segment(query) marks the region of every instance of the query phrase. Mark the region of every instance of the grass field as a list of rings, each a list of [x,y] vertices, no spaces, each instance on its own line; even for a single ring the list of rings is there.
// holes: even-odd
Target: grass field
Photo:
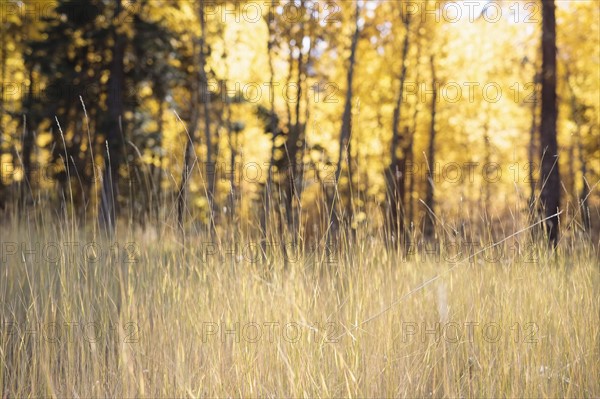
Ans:
[[[600,393],[600,280],[596,245],[583,238],[561,242],[555,255],[546,250],[546,244],[516,247],[516,237],[482,252],[486,244],[466,246],[421,247],[407,254],[387,249],[381,237],[358,236],[352,240],[344,238],[334,253],[320,246],[284,255],[280,245],[267,246],[266,260],[256,256],[259,241],[240,237],[211,245],[204,237],[186,237],[185,252],[176,236],[155,237],[147,233],[123,233],[112,240],[99,240],[66,223],[53,228],[17,223],[4,227],[0,287],[2,330],[0,350],[0,384],[5,398],[38,396],[69,397],[433,397],[598,397]]]

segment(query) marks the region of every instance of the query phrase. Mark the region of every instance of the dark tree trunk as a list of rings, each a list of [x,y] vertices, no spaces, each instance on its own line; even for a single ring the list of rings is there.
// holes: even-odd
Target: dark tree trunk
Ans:
[[[538,74],[536,70],[534,82],[535,83],[534,90],[534,99],[531,105],[531,116],[530,135],[528,149],[528,179],[530,192],[529,205],[530,212],[534,211],[534,207],[536,195],[536,183],[534,179],[535,152],[536,146],[538,124],[537,121],[537,83],[539,79]]]
[[[414,218],[414,213],[413,198],[415,178],[414,159],[414,137],[416,133],[416,122],[418,115],[418,111],[416,109],[413,117],[415,122],[414,122],[409,143],[407,147],[407,160],[408,164],[412,167],[412,171],[409,177],[410,177],[408,187],[408,198],[407,202],[408,208],[408,214],[407,216],[409,225],[408,229],[412,229],[412,225]],[[406,230],[406,224],[405,227]]]
[[[560,180],[557,141],[557,119],[558,111],[557,106],[556,83],[557,79],[556,72],[556,33],[555,4],[554,0],[542,0],[542,91],[541,100],[542,104],[540,134],[541,138],[541,177],[542,181],[541,198],[541,205],[546,217],[546,225],[549,242],[554,246],[558,244],[559,228],[559,217],[557,213],[560,206]]]
[[[311,39],[307,51],[303,76],[303,82],[305,86],[305,93],[307,93],[304,97],[305,106],[304,113],[304,123],[301,124],[300,154],[299,158],[303,159],[306,146],[306,129],[310,116],[310,96],[308,95],[307,78],[307,69],[312,63],[312,55],[314,40],[314,23],[309,23],[309,30],[308,34]],[[304,177],[306,170],[303,160],[298,174],[296,191],[299,205],[301,200],[304,188]]]
[[[302,158],[304,149],[304,136],[305,122],[301,123],[301,102],[303,94],[303,84],[305,80],[305,66],[302,42],[305,35],[305,21],[302,17],[298,35],[295,40],[298,51],[298,55],[296,71],[296,79],[297,91],[295,100],[294,115],[295,120],[292,125],[290,114],[289,133],[286,143],[286,148],[289,167],[286,168],[285,203],[287,223],[290,228],[294,233],[292,236],[295,241],[296,237],[297,227],[299,222],[297,209],[300,204],[300,192],[298,188],[301,183],[302,170],[303,166]],[[304,13],[305,0],[300,1],[300,8]]]
[[[187,207],[188,182],[193,166],[192,160],[195,159],[194,146],[196,138],[196,133],[198,126],[198,111],[199,85],[199,74],[194,74],[192,78],[192,85],[190,92],[190,108],[189,112],[190,118],[190,129],[185,131],[187,140],[184,155],[184,161],[182,171],[182,175],[178,191],[177,202],[177,221],[181,234],[185,239],[185,232],[184,225],[185,219],[184,215]],[[195,41],[194,46],[195,49]]]
[[[164,120],[163,116],[165,108],[165,94],[161,91],[157,89],[158,94],[156,98],[159,103],[159,107],[157,115],[157,135],[155,147],[158,151],[153,151],[153,161],[149,169],[149,174],[150,180],[148,196],[146,200],[146,215],[149,216],[155,220],[158,225],[159,221],[162,193],[163,165],[163,142]]]
[[[110,233],[114,232],[118,208],[118,175],[122,159],[123,145],[121,126],[121,118],[124,108],[123,102],[124,72],[125,36],[118,31],[118,27],[113,26],[112,31],[114,42],[108,87],[107,105],[108,109],[108,123],[106,135],[106,148],[104,148],[104,168],[99,220],[100,226]],[[115,11],[116,22],[122,10],[121,0],[116,0]]]
[[[207,198],[209,206],[209,230],[213,231],[216,206],[215,192],[216,176],[216,166],[213,160],[213,146],[211,130],[210,100],[210,94],[208,86],[208,79],[206,69],[207,64],[206,59],[206,29],[205,0],[200,0],[199,13],[201,27],[201,31],[199,55],[200,91],[202,94],[202,101],[204,117],[204,126],[206,146],[207,150],[206,155],[207,191]]]
[[[191,128],[186,132],[188,140],[187,141],[184,156],[184,161],[180,185],[178,190],[177,205],[177,217],[178,225],[183,236],[185,236],[184,231],[184,215],[186,208],[188,192],[188,182],[193,166],[192,159],[195,158],[194,153],[194,138],[197,127],[197,116],[196,112],[192,112]]]
[[[400,134],[400,124],[405,82],[407,70],[406,62],[410,41],[410,15],[406,15],[404,25],[406,31],[403,44],[401,64],[401,71],[397,99],[393,113],[391,152],[391,159],[390,164],[386,173],[386,180],[388,200],[388,225],[391,236],[396,237],[396,243],[399,243],[403,234],[405,213],[404,210],[405,201],[406,181],[407,143],[404,142],[409,134],[408,129],[405,130],[404,138]]]
[[[286,190],[287,208],[287,222],[293,232],[296,232],[297,219],[294,204],[298,199],[298,193],[296,189],[299,170],[299,159],[302,155],[298,153],[303,149],[300,143],[302,134],[302,128],[300,118],[300,110],[302,94],[303,70],[304,66],[303,61],[302,47],[300,43],[298,47],[299,53],[297,64],[297,72],[296,76],[297,92],[295,100],[295,108],[294,113],[295,117],[295,121],[286,143],[290,166],[287,170],[289,174],[288,176]],[[303,28],[304,23],[302,22],[301,32]]]
[[[567,177],[563,180],[567,180],[563,183],[566,189],[567,193],[566,192],[567,197],[566,202],[569,203],[572,199],[576,197],[576,183],[575,158],[575,144],[573,136],[569,143],[567,151]],[[564,171],[563,174],[564,177]]]
[[[588,204],[589,187],[586,180],[587,166],[586,156],[584,156],[584,148],[581,135],[582,128],[584,123],[581,117],[581,109],[573,87],[571,83],[571,73],[567,65],[566,78],[566,82],[570,92],[571,102],[571,115],[576,128],[574,138],[576,142],[571,145],[571,149],[569,157],[570,173],[572,177],[573,185],[573,195],[577,197],[576,190],[576,179],[573,165],[574,159],[574,147],[577,146],[578,160],[580,164],[580,169],[582,189],[579,195],[579,203],[583,227],[588,232],[591,226]],[[592,128],[590,125],[590,134]]]
[[[590,232],[591,227],[590,210],[588,206],[589,186],[586,177],[587,171],[587,167],[586,158],[584,155],[584,150],[582,141],[581,136],[581,131],[578,127],[578,136],[577,136],[581,178],[582,190],[579,196],[580,200],[583,228],[588,232]],[[589,128],[589,135],[591,135],[592,125]]]
[[[352,128],[352,112],[353,82],[356,54],[356,50],[360,33],[360,29],[358,23],[360,10],[357,2],[355,14],[355,29],[352,37],[349,60],[348,60],[347,83],[347,89],[345,99],[345,104],[342,119],[342,124],[340,134],[338,157],[338,162],[334,178],[334,193],[330,196],[331,210],[330,208],[331,218],[330,226],[331,232],[328,237],[336,235],[339,229],[339,216],[336,211],[335,200],[339,198],[339,192],[337,188],[343,167],[343,161],[344,155],[347,151],[351,136]]]
[[[235,219],[237,206],[236,201],[237,191],[235,173],[235,164],[237,153],[236,149],[238,144],[237,141],[238,136],[237,132],[234,133],[232,128],[231,107],[229,96],[227,96],[225,103],[225,121],[230,150],[230,162],[229,169],[231,174],[230,179],[229,206],[230,221],[232,225]],[[227,80],[222,84],[224,84],[226,94],[228,92],[227,85]]]
[[[33,118],[29,117],[24,119],[22,151],[24,175],[24,182],[21,183],[21,197],[23,205],[29,204],[33,199],[33,183],[31,178],[32,176],[32,156],[34,144],[34,135],[35,127],[33,123]],[[29,68],[29,79],[30,83],[27,98],[27,111],[30,111],[33,103],[34,71],[34,67],[32,64]]]
[[[264,207],[261,222],[262,237],[261,248],[264,256],[266,254],[266,245],[268,240],[269,230],[269,221],[271,209],[272,189],[271,189],[273,180],[272,175],[272,168],[275,161],[275,140],[278,129],[275,108],[274,92],[273,88],[274,78],[273,51],[275,39],[273,29],[273,13],[270,7],[267,22],[268,32],[269,36],[267,44],[267,48],[269,68],[270,77],[269,78],[269,90],[273,90],[269,95],[270,103],[269,130],[272,135],[270,157],[264,196]]]
[[[164,96],[161,96],[159,109],[158,122],[158,138],[157,147],[160,152],[158,156],[159,164],[157,168],[157,177],[153,174],[155,189],[155,200],[154,209],[156,221],[158,226],[160,219],[160,210],[163,195],[162,188],[164,156],[163,148],[164,126],[164,117],[165,101]]]
[[[345,105],[342,118],[342,123],[340,135],[340,143],[338,155],[338,162],[335,177],[336,184],[339,180],[343,166],[343,155],[347,147],[351,134],[352,125],[351,124],[352,101],[353,93],[353,80],[357,45],[360,32],[358,24],[359,9],[357,4],[356,15],[356,21],[355,30],[352,38],[350,55],[348,63],[347,82],[347,89],[345,99]]]
[[[435,144],[436,130],[435,123],[437,108],[437,81],[435,69],[435,59],[433,55],[430,58],[430,63],[433,93],[431,108],[431,120],[429,136],[429,144],[427,158],[428,169],[427,178],[425,203],[426,207],[426,215],[424,221],[424,235],[427,239],[433,237],[435,224],[434,203],[434,190],[435,186],[434,182],[435,160]]]
[[[414,152],[414,143],[418,124],[419,108],[418,100],[414,105],[414,109],[412,117],[412,122],[411,133],[408,146],[407,147],[407,153],[408,161],[411,165],[412,169],[410,176],[408,192],[409,197],[408,202],[408,219],[411,224],[411,230],[414,219],[414,204],[413,197],[415,186]],[[416,71],[416,82],[420,82],[420,70],[421,48],[420,38],[418,36],[416,42],[417,48],[416,61],[415,65]]]

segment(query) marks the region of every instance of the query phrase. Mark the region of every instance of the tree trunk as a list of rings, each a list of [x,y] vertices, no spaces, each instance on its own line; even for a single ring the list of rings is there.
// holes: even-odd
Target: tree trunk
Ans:
[[[294,204],[299,202],[297,187],[297,181],[299,172],[301,165],[299,165],[301,157],[299,153],[303,146],[298,144],[301,141],[302,129],[300,118],[300,114],[302,94],[302,85],[304,78],[303,71],[304,67],[302,49],[302,39],[304,32],[304,21],[302,21],[300,30],[301,32],[297,40],[299,53],[297,64],[296,78],[297,90],[295,101],[295,111],[294,109],[295,121],[291,133],[288,137],[287,147],[290,165],[288,169],[290,173],[288,180],[287,193],[288,204],[287,209],[288,225],[293,233],[292,237],[296,238],[297,226],[298,222]],[[303,2],[301,2],[301,7],[303,6]]]
[[[334,193],[330,196],[332,205],[330,210],[331,216],[331,235],[335,236],[339,229],[339,216],[336,212],[335,207],[335,200],[337,197],[339,202],[339,192],[337,188],[343,165],[344,154],[347,150],[351,135],[352,110],[353,82],[356,52],[360,31],[358,22],[360,9],[357,2],[355,14],[355,28],[351,43],[350,55],[348,60],[347,83],[347,89],[345,99],[345,105],[342,118],[342,124],[340,134],[338,157],[338,162],[334,178]]]
[[[567,151],[567,177],[565,178],[566,182],[563,183],[565,186],[567,192],[566,195],[567,196],[566,201],[568,203],[576,197],[576,182],[575,157],[575,137],[571,137]],[[577,135],[580,132],[576,132]]]
[[[206,158],[207,190],[207,195],[209,214],[209,230],[213,232],[216,207],[215,191],[216,175],[216,165],[213,159],[213,146],[211,130],[210,99],[210,93],[208,87],[208,79],[206,71],[207,62],[206,61],[206,31],[205,8],[205,1],[201,0],[199,7],[199,15],[201,27],[201,31],[199,55],[200,91],[202,94],[202,101],[204,117],[204,126],[206,146]]]
[[[388,202],[388,225],[391,235],[396,237],[397,243],[400,242],[404,229],[404,221],[405,215],[404,208],[406,180],[406,166],[407,156],[406,151],[408,146],[403,141],[409,133],[407,128],[403,137],[401,137],[399,124],[400,124],[404,90],[407,68],[406,62],[410,41],[410,15],[406,15],[404,23],[406,32],[404,39],[402,52],[401,69],[397,99],[393,113],[391,152],[391,160],[386,175]]]
[[[156,189],[155,190],[156,193],[155,198],[156,203],[155,206],[155,214],[157,225],[159,225],[160,221],[160,213],[162,202],[163,194],[162,187],[162,183],[164,172],[163,168],[164,164],[163,138],[164,136],[164,118],[165,100],[164,96],[161,96],[160,103],[158,121],[158,130],[159,134],[158,139],[158,148],[160,152],[158,158],[159,164],[157,168],[157,174],[155,184]]]
[[[186,145],[184,157],[184,161],[180,186],[178,190],[177,205],[177,215],[178,225],[183,236],[185,237],[184,221],[184,215],[187,203],[188,187],[188,182],[193,166],[192,160],[194,158],[194,141],[195,131],[197,128],[197,116],[195,111],[191,114],[193,115],[191,122],[192,126],[188,133],[188,139]]]
[[[301,126],[301,130],[300,135],[301,139],[300,154],[300,159],[303,159],[306,146],[306,128],[309,122],[310,116],[310,96],[308,95],[307,69],[312,64],[312,53],[314,41],[314,29],[313,31],[314,24],[310,22],[308,35],[311,38],[309,46],[307,50],[306,60],[304,62],[304,77],[303,81],[305,85],[305,93],[307,93],[304,97],[305,106],[304,113],[304,122]],[[298,175],[296,191],[299,204],[300,205],[301,200],[304,188],[304,177],[306,169],[303,161],[302,163]]]
[[[583,145],[581,137],[581,130],[578,128],[577,136],[581,178],[582,190],[579,196],[580,198],[579,202],[580,202],[582,217],[582,221],[585,231],[590,232],[591,227],[590,212],[588,205],[589,188],[588,183],[586,177],[587,172],[587,168],[586,157],[584,156],[584,152]],[[593,134],[592,133],[592,126],[589,126],[589,135]]]
[[[413,117],[415,122],[414,122],[409,143],[407,147],[407,161],[411,167],[412,171],[410,177],[408,188],[408,222],[410,223],[409,227],[412,231],[412,225],[414,218],[414,213],[413,198],[415,177],[414,154],[414,137],[416,133],[416,122],[418,115],[418,111],[416,109]],[[406,224],[405,227],[406,230]]]
[[[286,170],[286,184],[285,188],[286,200],[286,214],[288,226],[295,233],[291,236],[295,241],[297,232],[298,220],[298,213],[294,204],[299,204],[300,200],[298,185],[302,174],[301,169],[303,167],[302,158],[304,147],[304,132],[305,124],[300,120],[301,102],[303,93],[302,86],[305,80],[305,70],[304,55],[302,50],[303,46],[303,39],[305,35],[305,22],[303,17],[300,23],[299,33],[295,40],[298,51],[298,55],[296,72],[296,79],[297,91],[295,101],[294,114],[295,120],[293,125],[289,122],[289,133],[286,142],[286,148],[289,166]],[[300,1],[300,10],[304,11],[305,0]]]
[[[534,180],[535,150],[536,146],[535,144],[537,139],[536,134],[538,128],[537,119],[537,83],[539,79],[537,71],[536,70],[534,82],[534,100],[531,105],[531,117],[530,134],[528,150],[528,179],[530,192],[529,203],[529,209],[531,213],[534,209],[536,194],[536,184]]]
[[[558,112],[557,106],[556,83],[556,33],[555,4],[554,0],[543,0],[542,5],[542,102],[540,133],[541,139],[541,176],[542,180],[541,199],[541,204],[545,214],[548,239],[553,246],[557,246],[559,233],[559,217],[557,213],[560,206],[560,180],[557,141],[557,129],[556,125]]]
[[[591,226],[587,201],[589,193],[589,189],[586,178],[587,170],[587,162],[584,153],[584,149],[581,134],[582,128],[584,123],[581,119],[580,109],[574,89],[571,83],[571,73],[567,65],[566,78],[566,82],[570,92],[571,115],[576,127],[574,138],[576,143],[571,146],[572,151],[569,156],[570,171],[573,182],[573,196],[578,197],[575,193],[576,189],[576,178],[573,170],[574,154],[574,147],[576,144],[578,155],[578,160],[580,164],[580,169],[582,190],[579,196],[579,211],[582,215],[582,223],[585,230],[588,232]],[[590,134],[592,128],[590,125]]]
[[[160,92],[157,96],[159,107],[157,117],[157,133],[156,148],[159,150],[153,154],[152,164],[150,165],[149,172],[151,183],[149,186],[150,191],[147,199],[146,210],[146,215],[154,219],[158,225],[160,218],[160,210],[162,194],[163,164],[163,142],[164,122],[165,96],[163,92]],[[156,161],[158,161],[158,165],[156,165]]]
[[[231,107],[229,96],[227,95],[225,102],[225,121],[226,127],[230,150],[230,163],[229,168],[230,174],[230,178],[229,206],[229,211],[230,221],[233,225],[236,213],[236,195],[237,191],[235,173],[235,164],[237,153],[237,145],[238,131],[234,133],[232,128]],[[227,85],[228,85],[227,81],[224,82],[225,92],[228,93]]]
[[[112,33],[114,41],[108,86],[108,94],[107,101],[109,118],[106,135],[106,147],[104,151],[104,168],[99,220],[100,226],[110,233],[114,232],[116,220],[118,213],[118,174],[122,159],[123,143],[121,129],[121,118],[124,108],[123,104],[124,70],[125,36],[119,32],[117,26],[112,26]],[[115,11],[115,22],[119,20],[119,16],[122,10],[122,0],[116,0]]]
[[[408,205],[408,219],[411,224],[411,230],[414,219],[414,205],[413,197],[415,182],[414,155],[414,142],[417,130],[419,112],[418,99],[415,103],[412,118],[412,124],[410,137],[408,146],[407,147],[407,153],[408,161],[411,165],[412,169],[410,176],[408,192],[409,196]],[[415,81],[420,83],[420,74],[421,44],[418,36],[416,41],[417,47],[417,51],[415,67],[417,72]]]
[[[177,202],[177,220],[179,228],[183,238],[185,238],[185,231],[184,224],[185,220],[184,215],[186,209],[188,192],[188,182],[193,166],[192,159],[195,159],[194,146],[196,133],[198,126],[198,101],[200,93],[199,90],[199,74],[194,74],[192,78],[192,86],[190,92],[190,128],[186,132],[187,138],[184,156],[184,162],[182,170],[182,175],[178,191]],[[195,41],[193,47],[195,48]]]
[[[435,59],[432,54],[430,57],[430,63],[433,93],[431,108],[431,120],[429,138],[429,143],[427,159],[428,168],[425,200],[426,210],[425,209],[426,215],[424,221],[424,235],[427,239],[433,237],[435,224],[434,203],[434,181],[435,159],[435,140],[436,132],[435,123],[437,108],[437,89],[436,87],[437,81],[435,69]]]
[[[22,203],[24,206],[31,203],[33,199],[32,172],[32,156],[34,144],[34,135],[35,127],[33,124],[33,117],[24,119],[23,133],[22,154],[23,158],[24,180],[21,184],[21,195]],[[27,98],[27,111],[30,112],[33,102],[34,72],[34,67],[32,64],[29,68],[29,79],[30,83]]]
[[[271,209],[272,189],[272,168],[275,161],[275,139],[278,128],[275,110],[274,93],[273,87],[274,79],[273,50],[274,45],[273,18],[273,13],[270,7],[267,22],[268,32],[269,36],[267,44],[267,48],[269,69],[270,76],[269,81],[269,90],[272,90],[269,95],[270,104],[269,129],[272,135],[270,157],[268,168],[267,177],[264,195],[264,207],[261,222],[262,237],[261,248],[264,256],[266,253],[266,245],[268,240],[269,230],[269,221]]]

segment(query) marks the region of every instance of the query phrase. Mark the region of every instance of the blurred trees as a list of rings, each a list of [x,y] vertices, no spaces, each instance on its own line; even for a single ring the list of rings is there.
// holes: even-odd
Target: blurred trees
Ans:
[[[540,205],[553,215],[559,206],[558,194],[577,205],[572,217],[582,229],[590,229],[598,196],[594,189],[600,173],[598,141],[598,42],[576,29],[560,29],[582,18],[598,37],[598,12],[593,2],[557,3],[556,13],[550,2],[493,2],[475,9],[446,2],[318,2],[311,0],[272,3],[230,2],[62,0],[7,2],[0,17],[0,73],[3,82],[0,99],[0,205],[21,215],[48,204],[83,222],[96,220],[110,231],[120,216],[140,224],[165,223],[184,230],[201,226],[214,232],[257,220],[265,238],[269,232],[293,232],[295,237],[324,233],[329,227],[355,229],[361,224],[386,227],[399,242],[418,232],[432,237],[436,218],[476,219],[517,206],[525,215]],[[554,227],[548,230],[552,239],[557,237]]]
[[[91,191],[100,188],[98,209],[101,225],[113,229],[121,199],[130,197],[131,189],[127,185],[136,174],[128,167],[126,171],[121,166],[134,158],[134,148],[149,146],[160,140],[161,131],[154,131],[138,137],[137,132],[144,120],[142,104],[149,96],[160,104],[164,103],[169,85],[173,84],[175,69],[167,60],[176,56],[171,42],[172,32],[161,25],[161,17],[153,13],[150,3],[141,3],[131,7],[124,6],[122,2],[80,1],[61,0],[52,8],[39,15],[40,36],[28,40],[24,57],[24,68],[30,77],[29,91],[22,99],[22,112],[28,116],[22,148],[24,175],[31,176],[31,157],[36,131],[50,132],[51,136],[44,147],[50,151],[48,176],[59,185],[57,201],[65,206],[71,201],[79,216],[84,218],[97,194]],[[149,199],[138,197],[134,201],[141,205]],[[122,184],[120,175],[128,175]],[[130,167],[135,168],[137,162],[130,162]]]

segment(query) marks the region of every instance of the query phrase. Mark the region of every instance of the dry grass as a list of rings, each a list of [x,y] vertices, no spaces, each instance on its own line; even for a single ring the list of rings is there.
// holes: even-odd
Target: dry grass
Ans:
[[[224,240],[220,249],[206,245],[206,239],[188,237],[184,254],[175,237],[165,236],[159,240],[133,233],[116,238],[116,248],[96,239],[96,246],[82,247],[94,239],[80,240],[83,233],[69,226],[60,231],[17,224],[3,238],[2,275],[0,285],[2,319],[0,383],[6,397],[52,396],[57,397],[227,397],[596,397],[600,396],[599,273],[597,253],[591,244],[562,245],[554,256],[541,247],[518,254],[508,242],[498,248],[499,262],[486,262],[482,253],[450,270],[452,255],[403,257],[385,248],[381,238],[359,237],[353,245],[345,241],[337,254],[326,256],[322,248],[306,249],[286,265],[280,247],[269,247],[268,262],[250,262],[249,240],[237,239],[237,251]],[[124,248],[129,241],[135,243],[135,263],[128,263]],[[409,292],[440,273],[440,279],[414,292]],[[93,248],[103,250],[99,262],[91,262]],[[63,246],[61,257],[56,263],[56,252],[52,242]],[[22,253],[39,242],[37,255]],[[79,242],[75,250],[64,249],[67,242]],[[6,247],[11,241],[25,247]],[[107,256],[119,247],[119,255]],[[533,253],[537,262],[527,263]]]

